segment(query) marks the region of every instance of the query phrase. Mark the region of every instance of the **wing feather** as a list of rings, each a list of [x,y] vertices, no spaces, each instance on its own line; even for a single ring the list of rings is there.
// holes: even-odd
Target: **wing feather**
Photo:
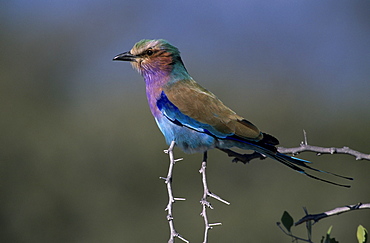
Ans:
[[[162,104],[160,110],[170,119],[176,119],[178,122],[193,126],[197,129],[205,129],[214,135],[224,137],[234,135],[245,139],[258,140],[262,139],[263,135],[257,127],[242,117],[238,115],[233,111],[222,103],[215,95],[198,84],[193,80],[182,80],[177,82],[168,84],[163,88],[163,92],[166,97],[174,107],[164,106]]]

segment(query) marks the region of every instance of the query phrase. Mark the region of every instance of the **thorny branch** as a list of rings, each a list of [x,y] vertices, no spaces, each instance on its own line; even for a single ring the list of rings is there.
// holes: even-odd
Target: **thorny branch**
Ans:
[[[304,135],[304,141],[300,143],[299,147],[288,148],[280,147],[277,148],[280,153],[296,155],[302,152],[314,152],[318,155],[327,154],[346,154],[354,156],[358,160],[370,160],[370,154],[366,154],[349,148],[350,147],[345,147],[339,148],[331,147],[327,148],[323,147],[309,145],[307,141],[307,136],[305,131],[303,131]],[[254,159],[264,159],[267,157],[257,152],[254,152],[250,154],[241,154],[233,151],[229,149],[219,149],[228,154],[229,157],[234,157],[233,162],[241,162],[245,164],[249,162]]]
[[[168,243],[173,243],[175,238],[179,238],[184,242],[189,242],[177,232],[174,225],[173,210],[173,205],[175,201],[182,200],[186,200],[183,198],[174,198],[172,190],[172,179],[173,169],[176,162],[183,159],[174,159],[173,151],[175,144],[173,140],[170,146],[167,150],[163,151],[168,154],[170,162],[167,177],[161,177],[159,178],[165,180],[167,187],[168,196],[169,200],[167,206],[165,210],[168,212],[167,219],[169,223],[170,233],[170,238]],[[208,231],[214,226],[221,225],[221,223],[209,223],[207,215],[207,208],[214,209],[210,203],[207,199],[207,197],[211,197],[225,204],[229,205],[230,203],[217,195],[209,191],[207,183],[206,171],[207,159],[207,152],[205,152],[201,168],[199,172],[202,176],[203,189],[204,189],[202,198],[200,202],[202,206],[202,210],[201,215],[203,217],[205,226],[203,243],[207,243],[208,239]]]
[[[205,151],[203,160],[200,171],[198,172],[202,174],[203,192],[203,196],[200,202],[202,206],[202,210],[201,215],[203,217],[205,226],[203,243],[207,243],[208,239],[208,232],[213,226],[222,225],[222,223],[209,223],[209,221],[207,215],[207,208],[213,209],[212,205],[211,204],[207,199],[208,196],[220,201],[221,202],[226,204],[229,205],[230,203],[217,195],[209,191],[207,183],[206,171],[207,161],[207,151],[206,153]]]
[[[331,210],[322,213],[316,214],[308,214],[296,222],[295,225],[296,226],[305,222],[310,221],[314,221],[315,223],[324,218],[329,217],[334,215],[338,215],[346,212],[363,209],[370,209],[370,203],[364,203],[366,204],[358,203],[357,204],[351,205],[335,208]]]
[[[280,222],[278,222],[277,225],[282,232],[287,235],[291,237],[292,239],[291,243],[292,242],[298,242],[298,240],[306,242],[313,243],[311,240],[312,239],[305,239],[294,235],[290,232],[288,232],[282,227]]]
[[[295,155],[300,153],[303,152],[309,151],[310,152],[316,152],[318,156],[319,155],[324,154],[348,154],[353,156],[356,157],[356,160],[370,160],[370,154],[367,154],[359,152],[348,147],[337,148],[333,147],[328,148],[309,145],[308,146],[307,135],[304,129],[303,131],[304,135],[304,141],[302,142],[301,143],[299,147],[290,148],[278,147],[278,151],[281,153],[286,153]]]
[[[347,147],[337,148],[332,147],[328,148],[308,145],[306,132],[304,131],[304,140],[299,147],[291,148],[278,147],[278,151],[281,153],[293,154],[294,155],[307,151],[311,152],[315,152],[319,155],[324,154],[348,154],[356,157],[356,160],[370,160],[370,154],[365,154],[351,149]],[[175,143],[173,140],[168,150],[163,151],[169,155],[170,164],[167,177],[161,177],[159,178],[164,179],[167,186],[167,190],[169,199],[168,204],[165,210],[168,212],[167,217],[170,229],[170,238],[168,242],[173,243],[175,238],[179,238],[184,242],[189,242],[175,230],[173,219],[173,204],[175,201],[186,200],[183,198],[174,198],[172,190],[172,175],[174,164],[182,159],[174,160],[173,150]],[[211,197],[228,205],[231,204],[215,194],[211,193],[208,188],[206,175],[207,157],[207,153],[205,152],[201,168],[199,171],[202,175],[203,190],[204,188],[203,196],[200,202],[202,206],[201,216],[203,217],[205,226],[204,237],[203,243],[207,243],[208,231],[214,226],[222,224],[220,223],[209,223],[207,215],[207,208],[214,209],[208,200],[207,202],[207,197]],[[312,221],[316,222],[320,220],[320,219],[350,211],[361,209],[370,209],[370,203],[364,204],[359,203],[359,204],[341,207],[319,214],[308,214],[297,222],[294,225],[298,225],[304,222]],[[254,159],[264,159],[267,157],[257,152],[249,154],[240,154],[228,149],[219,149],[228,154],[229,157],[234,157],[233,162],[242,161],[240,162],[247,163]]]
[[[176,198],[173,196],[172,187],[172,178],[173,168],[176,162],[181,160],[183,159],[179,159],[175,160],[174,157],[173,153],[173,149],[175,145],[175,141],[172,141],[170,146],[167,150],[163,151],[169,155],[170,163],[168,172],[167,177],[161,177],[159,178],[165,180],[167,187],[168,196],[169,200],[165,210],[168,212],[167,217],[168,223],[169,221],[170,233],[170,238],[168,242],[169,243],[174,243],[174,240],[176,237],[180,239],[184,242],[190,243],[189,242],[189,241],[182,237],[175,229],[173,219],[174,221],[173,214],[173,204],[175,201],[186,200],[183,198]]]
[[[290,229],[286,228],[287,226],[283,223],[287,231],[281,226],[281,222],[277,222],[277,226],[287,235],[291,237],[292,237],[292,242],[304,241],[305,242],[313,243],[311,238],[312,232],[312,226],[321,219],[351,211],[363,209],[370,209],[370,203],[362,204],[364,203],[356,203],[358,204],[344,206],[336,208],[333,209],[326,212],[321,213],[317,214],[308,214],[307,208],[303,208],[305,212],[306,216],[305,216],[297,221],[294,225],[296,226],[303,223],[306,223],[306,226],[308,235],[308,239],[306,239],[293,235]],[[293,225],[293,222],[291,222],[291,226]]]

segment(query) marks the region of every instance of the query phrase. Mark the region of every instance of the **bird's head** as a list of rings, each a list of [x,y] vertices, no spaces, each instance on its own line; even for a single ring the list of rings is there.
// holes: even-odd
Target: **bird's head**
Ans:
[[[122,53],[114,57],[113,60],[127,61],[131,62],[131,66],[144,76],[151,76],[160,74],[165,75],[171,72],[176,66],[180,66],[184,67],[183,63],[182,63],[179,50],[165,40],[161,39],[153,40],[144,39],[136,43],[130,51]]]

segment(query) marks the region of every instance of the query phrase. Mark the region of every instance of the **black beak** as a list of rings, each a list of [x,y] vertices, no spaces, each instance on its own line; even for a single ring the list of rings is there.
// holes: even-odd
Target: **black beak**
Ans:
[[[116,61],[114,60],[124,61],[128,61],[132,62],[136,61],[136,59],[137,57],[133,55],[129,52],[126,52],[119,54],[114,57],[113,60]]]

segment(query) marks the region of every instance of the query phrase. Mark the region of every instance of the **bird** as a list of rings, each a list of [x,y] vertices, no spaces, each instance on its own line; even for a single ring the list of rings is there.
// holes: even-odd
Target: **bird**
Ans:
[[[310,161],[305,160],[278,152],[277,146],[279,142],[277,138],[267,133],[260,131],[254,124],[238,114],[228,107],[214,94],[196,82],[189,74],[181,58],[179,49],[163,39],[143,39],[136,43],[131,50],[117,55],[112,60],[117,61],[127,61],[143,76],[146,86],[146,94],[150,110],[160,130],[163,134],[168,145],[174,140],[176,146],[186,153],[203,153],[206,159],[208,150],[218,149],[245,163],[249,161],[247,157],[230,150],[234,147],[245,150],[251,150],[261,158],[267,157],[273,159],[294,170],[311,178],[339,186],[350,187],[349,185],[344,185],[320,178],[309,173],[305,170],[321,172],[351,180],[352,178],[317,169],[309,165]]]

